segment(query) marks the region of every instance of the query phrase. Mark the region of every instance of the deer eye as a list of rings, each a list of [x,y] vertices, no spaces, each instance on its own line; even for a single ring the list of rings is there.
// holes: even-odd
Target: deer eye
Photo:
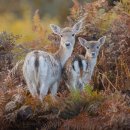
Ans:
[[[63,37],[63,35],[59,35],[62,37]]]
[[[86,48],[89,49],[89,47]]]
[[[99,46],[97,46],[97,49],[99,49]]]
[[[74,34],[71,35],[74,36]]]

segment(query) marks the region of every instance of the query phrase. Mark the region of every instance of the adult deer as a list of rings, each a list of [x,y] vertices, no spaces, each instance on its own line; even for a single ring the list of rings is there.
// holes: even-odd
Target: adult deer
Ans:
[[[59,49],[56,53],[52,54],[49,53],[44,51],[36,50],[29,53],[27,55],[24,62],[23,69],[23,74],[27,84],[27,86],[30,92],[33,97],[37,96],[40,98],[41,102],[46,94],[47,95],[49,88],[52,95],[54,95],[58,92],[57,91],[61,77],[62,68],[67,60],[71,55],[74,47],[75,41],[75,35],[80,31],[82,24],[81,20],[80,22],[76,23],[72,28],[68,27],[61,29],[59,26],[51,24],[50,26],[53,32],[54,33],[60,36],[61,40],[60,41],[60,45]]]

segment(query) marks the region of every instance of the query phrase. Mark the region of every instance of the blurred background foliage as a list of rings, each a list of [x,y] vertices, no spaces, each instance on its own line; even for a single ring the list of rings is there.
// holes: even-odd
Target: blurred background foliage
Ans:
[[[39,9],[39,13],[44,31],[48,34],[50,30],[48,29],[50,23],[61,24],[66,20],[66,18],[70,11],[70,9],[73,5],[73,1],[71,0],[27,0],[0,0],[0,31],[5,31],[7,30],[12,33],[22,35],[22,37],[20,40],[20,42],[26,42],[31,41],[37,38],[37,34],[33,33],[33,28],[32,30],[33,22],[33,16],[36,10]],[[84,1],[90,2],[92,0],[80,0],[81,5]]]
[[[38,39],[38,35],[40,34],[34,33],[33,26],[34,20],[33,22],[33,17],[35,13],[35,12],[38,8],[39,12],[40,22],[41,22],[43,27],[42,27],[45,33],[43,37],[44,39],[44,43],[47,42],[47,43],[50,41],[46,40],[45,41],[50,33],[49,24],[52,23],[54,23],[60,25],[60,24],[63,25],[67,19],[67,16],[72,12],[74,12],[70,9],[74,6],[72,5],[77,2],[78,3],[80,3],[80,5],[85,5],[86,1],[88,3],[90,3],[97,0],[77,0],[79,1],[75,0],[0,0],[0,32],[5,31],[11,32],[18,35],[22,35],[22,38],[19,39],[18,43],[30,42],[31,41]],[[121,1],[119,0],[108,0],[109,4],[113,5],[115,1]],[[124,3],[125,8],[127,9],[127,0],[122,0]],[[111,13],[109,17],[114,17],[114,15],[111,16]],[[102,8],[101,10],[101,14],[103,12]],[[101,25],[104,26],[106,25]],[[104,0],[100,0],[102,1]]]

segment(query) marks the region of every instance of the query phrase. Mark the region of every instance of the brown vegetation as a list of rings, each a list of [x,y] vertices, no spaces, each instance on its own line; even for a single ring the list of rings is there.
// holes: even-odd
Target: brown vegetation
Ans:
[[[84,22],[83,31],[76,37],[80,36],[86,38],[86,40],[98,39],[98,38],[106,34],[107,38],[106,43],[101,50],[96,68],[94,73],[92,82],[92,86],[95,86],[93,91],[91,86],[86,86],[85,91],[81,93],[75,92],[70,93],[65,89],[65,85],[62,83],[60,86],[60,91],[55,98],[50,95],[46,96],[44,102],[42,103],[37,99],[32,98],[26,88],[26,85],[23,79],[21,70],[22,62],[17,66],[13,67],[18,59],[22,59],[27,52],[34,49],[41,49],[53,52],[58,49],[59,42],[59,38],[53,34],[49,35],[48,38],[52,43],[47,45],[43,43],[42,35],[46,35],[41,23],[37,11],[35,14],[33,22],[34,22],[33,31],[39,34],[38,40],[32,41],[29,43],[24,43],[20,45],[16,45],[17,40],[21,36],[15,36],[12,34],[6,32],[0,33],[0,129],[3,130],[50,130],[120,130],[126,130],[130,129],[130,21],[129,0],[123,0],[119,3],[117,3],[113,6],[106,0],[101,1],[99,0],[89,3],[85,3],[81,6],[77,0],[75,0],[68,21],[64,24],[70,25],[74,24],[78,20],[82,19]],[[74,53],[84,54],[84,50],[77,41]],[[25,49],[28,45],[31,49]],[[17,70],[14,74],[15,68]]]

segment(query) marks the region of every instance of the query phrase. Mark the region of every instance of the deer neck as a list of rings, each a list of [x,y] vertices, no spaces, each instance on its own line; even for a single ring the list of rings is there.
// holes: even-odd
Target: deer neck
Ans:
[[[91,72],[91,76],[92,76],[95,66],[97,62],[97,57],[93,58],[86,54],[85,57],[88,61],[89,59],[91,69],[90,72]]]
[[[74,49],[67,49],[61,46],[60,46],[59,50],[54,54],[55,59],[59,61],[61,65],[62,69],[63,68],[66,62],[71,55],[73,50]]]

